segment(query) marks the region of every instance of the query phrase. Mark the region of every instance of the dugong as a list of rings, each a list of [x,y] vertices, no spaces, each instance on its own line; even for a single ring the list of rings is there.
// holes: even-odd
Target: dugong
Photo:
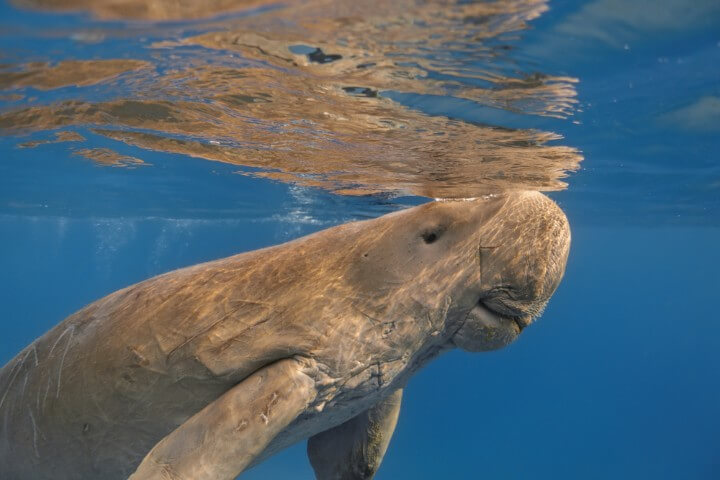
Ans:
[[[112,293],[76,312],[22,351],[0,371],[0,479],[134,479],[230,480],[282,448],[307,438],[309,459],[319,480],[372,478],[381,462],[397,420],[403,387],[415,372],[440,353],[456,347],[475,352],[497,349],[511,343],[542,311],[564,274],[571,236],[566,217],[553,201],[538,192],[513,192],[464,201],[436,201],[374,219],[344,224],[277,246],[172,271]]]

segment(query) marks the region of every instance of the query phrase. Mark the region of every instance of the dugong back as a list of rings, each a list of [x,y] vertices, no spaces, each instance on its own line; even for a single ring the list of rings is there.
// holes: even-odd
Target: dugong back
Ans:
[[[23,350],[0,371],[0,470],[2,479],[127,478],[154,444],[231,387],[266,364],[312,347],[312,334],[302,322],[294,322],[282,304],[277,302],[277,289],[287,289],[286,281],[278,277],[274,263],[283,261],[287,250],[277,246],[271,255],[253,252],[172,272],[113,293],[77,312]]]

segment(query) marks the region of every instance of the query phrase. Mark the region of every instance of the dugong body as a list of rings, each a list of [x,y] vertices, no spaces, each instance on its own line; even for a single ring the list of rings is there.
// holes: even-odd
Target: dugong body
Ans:
[[[551,200],[536,192],[519,192],[460,202],[434,202],[371,220],[345,224],[281,245],[169,272],[110,294],[75,313],[19,353],[0,373],[0,479],[233,479],[245,469],[301,439],[309,438],[308,454],[319,479],[370,479],[379,465],[397,420],[402,388],[412,374],[439,353],[457,346],[470,351],[490,350],[510,343],[540,312],[563,276],[570,240],[566,217]]]

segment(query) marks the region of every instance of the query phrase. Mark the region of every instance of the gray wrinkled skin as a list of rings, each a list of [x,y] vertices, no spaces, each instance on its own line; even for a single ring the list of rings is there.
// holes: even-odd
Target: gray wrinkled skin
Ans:
[[[399,407],[399,390],[419,368],[443,351],[456,347],[471,351],[486,351],[507,345],[539,314],[561,280],[571,240],[566,217],[551,200],[536,192],[520,192],[469,201],[434,202],[372,220],[342,225],[278,246],[250,252],[164,274],[116,292],[83,308],[27,347],[0,371],[0,479],[150,479],[229,479],[296,441],[320,434],[311,441],[311,459],[319,478],[372,478],[390,438]],[[333,455],[326,445],[332,441],[332,428],[342,439]],[[346,465],[345,457],[363,465]]]

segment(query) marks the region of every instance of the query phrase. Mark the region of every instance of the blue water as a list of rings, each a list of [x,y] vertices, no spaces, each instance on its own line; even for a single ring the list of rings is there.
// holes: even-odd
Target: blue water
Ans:
[[[600,479],[720,479],[720,329],[717,311],[720,269],[720,8],[716,1],[634,1],[551,1],[549,11],[530,21],[531,29],[505,34],[513,51],[495,71],[521,71],[576,78],[577,102],[563,118],[533,114],[531,107],[497,108],[473,99],[411,91],[386,91],[379,94],[429,116],[446,116],[463,123],[555,132],[565,137],[553,143],[576,148],[585,156],[578,170],[568,173],[566,190],[548,192],[568,214],[574,235],[565,278],[540,321],[526,330],[517,342],[500,351],[473,355],[456,351],[441,357],[412,379],[406,391],[398,427],[377,478]],[[393,192],[394,183],[372,195],[339,195],[325,185],[311,186],[300,180],[289,183],[236,173],[257,171],[257,167],[212,161],[180,152],[146,148],[96,133],[92,122],[79,122],[64,129],[84,136],[80,146],[52,142],[20,149],[21,142],[52,139],[57,128],[0,129],[0,303],[5,311],[0,327],[0,364],[12,358],[19,350],[77,309],[108,293],[161,272],[281,242],[346,221],[374,217],[428,200],[414,190]],[[172,57],[147,47],[150,42],[181,38],[225,27],[240,14],[222,13],[210,20],[100,20],[86,12],[68,13],[23,9],[0,3],[0,62],[4,71],[22,71],[30,61],[131,57],[157,65],[155,77],[121,78],[117,83],[49,89],[10,85],[3,92],[0,114],[71,99],[95,102],[137,95],[176,62],[232,61],[196,47],[177,47]],[[313,478],[302,445],[296,445],[243,475],[249,479]],[[133,168],[102,166],[76,154],[79,148],[108,148],[152,165]],[[101,31],[101,40],[77,41],[77,32]],[[256,59],[240,59],[233,68],[248,68]],[[473,50],[453,52],[461,60]]]

